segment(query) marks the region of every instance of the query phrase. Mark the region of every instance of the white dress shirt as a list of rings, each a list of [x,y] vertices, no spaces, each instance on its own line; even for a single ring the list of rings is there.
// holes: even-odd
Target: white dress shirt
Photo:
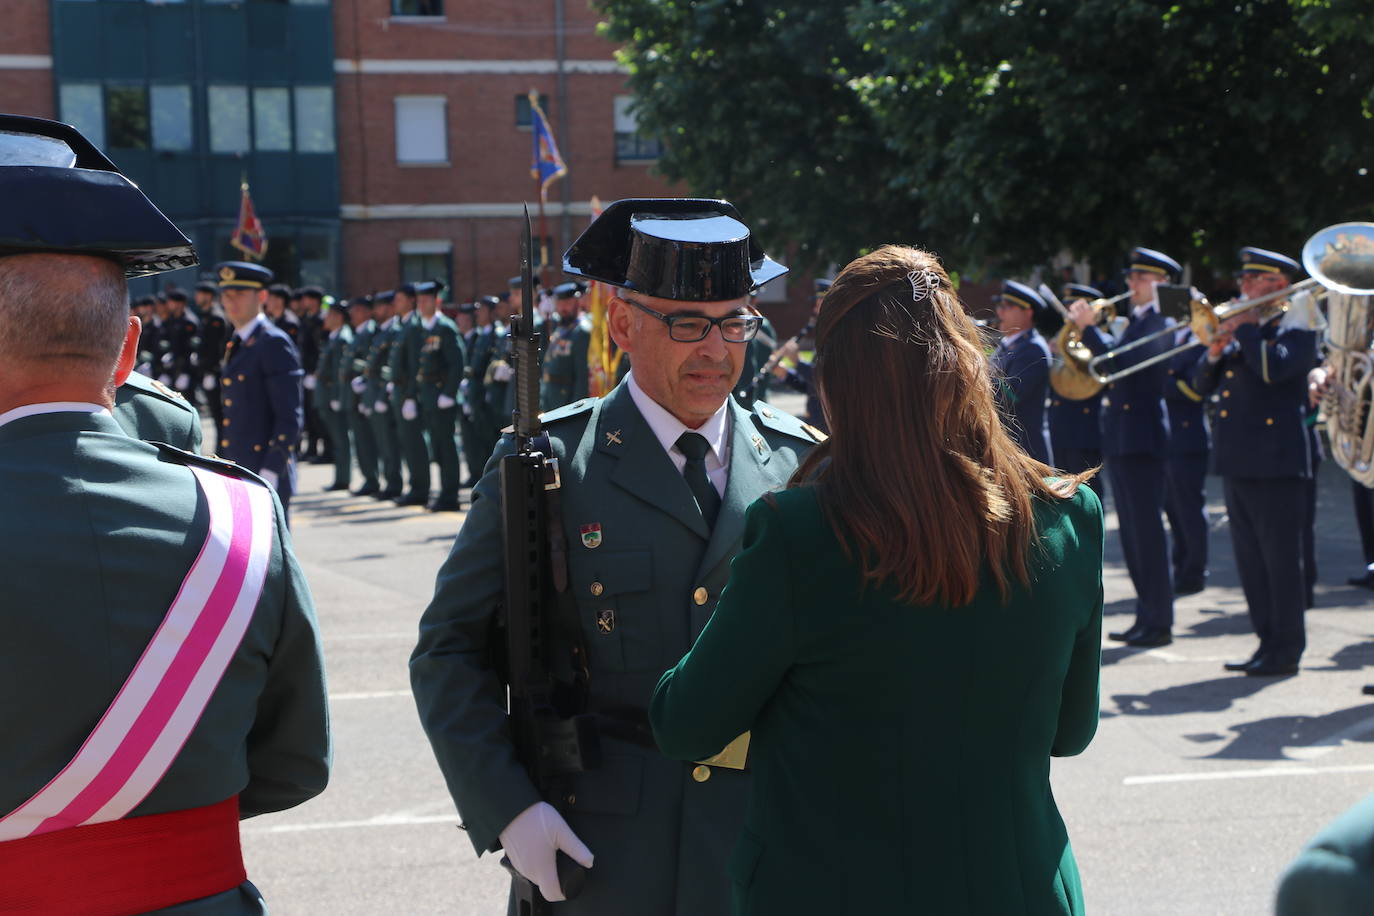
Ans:
[[[719,409],[698,428],[690,429],[638,387],[632,370],[627,377],[627,383],[633,401],[679,472],[683,473],[687,458],[676,446],[677,439],[685,432],[694,432],[704,436],[710,448],[704,459],[708,477],[723,499],[728,479],[730,428],[729,396]]]
[[[104,413],[109,416],[110,411],[102,405],[88,402],[46,402],[19,406],[0,414],[0,426],[26,417],[44,414],[64,412],[93,413]]]

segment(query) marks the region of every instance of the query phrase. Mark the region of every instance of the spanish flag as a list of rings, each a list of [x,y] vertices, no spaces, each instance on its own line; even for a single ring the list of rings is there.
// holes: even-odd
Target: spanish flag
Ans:
[[[267,240],[264,228],[256,214],[250,195],[248,183],[245,179],[241,185],[241,202],[238,222],[229,243],[242,252],[249,260],[261,260],[265,255],[267,248]]]

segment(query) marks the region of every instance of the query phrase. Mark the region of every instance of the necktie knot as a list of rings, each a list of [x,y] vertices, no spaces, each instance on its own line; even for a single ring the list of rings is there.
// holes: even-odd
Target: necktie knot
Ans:
[[[693,432],[684,432],[675,443],[677,447],[690,461],[700,461],[704,459],[710,447],[704,436]]]

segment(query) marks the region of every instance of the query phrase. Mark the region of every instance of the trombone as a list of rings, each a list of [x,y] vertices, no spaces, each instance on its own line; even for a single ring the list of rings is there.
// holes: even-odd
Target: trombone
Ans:
[[[1103,363],[1179,330],[1179,325],[1172,326],[1095,357],[1088,364],[1089,371],[1101,384],[1107,384],[1165,360],[1191,347],[1211,345],[1221,323],[1238,314],[1307,292],[1323,295],[1333,291],[1353,295],[1374,295],[1374,271],[1360,258],[1348,256],[1353,246],[1374,251],[1374,223],[1344,223],[1326,227],[1311,236],[1304,244],[1302,262],[1312,276],[1303,281],[1254,299],[1241,301],[1232,300],[1214,308],[1205,298],[1191,302],[1190,326],[1196,338],[1131,366],[1108,374],[1099,372],[1097,367]]]

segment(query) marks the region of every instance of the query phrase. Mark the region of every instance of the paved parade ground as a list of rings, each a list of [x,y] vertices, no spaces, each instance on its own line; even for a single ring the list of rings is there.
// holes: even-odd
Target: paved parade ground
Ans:
[[[1222,671],[1223,661],[1247,658],[1254,647],[1232,557],[1219,479],[1208,479],[1212,526],[1211,587],[1178,603],[1173,645],[1142,651],[1103,642],[1102,722],[1096,740],[1082,756],[1053,762],[1053,786],[1077,856],[1089,913],[1129,916],[1211,916],[1270,912],[1275,878],[1312,832],[1374,789],[1374,700],[1359,691],[1374,679],[1374,593],[1343,584],[1361,568],[1347,477],[1328,461],[1319,478],[1317,607],[1307,615],[1308,648],[1300,676],[1284,679],[1251,678]],[[299,808],[244,823],[247,865],[275,914],[453,914],[504,914],[505,876],[491,856],[477,860],[463,832],[417,719],[406,664],[433,581],[463,518],[323,491],[333,469],[306,464],[291,510],[296,550],[312,587],[324,640],[334,739],[334,776],[327,792]],[[1105,629],[1125,629],[1132,617],[1133,600],[1112,515],[1108,516]],[[946,752],[933,735],[930,754]]]

